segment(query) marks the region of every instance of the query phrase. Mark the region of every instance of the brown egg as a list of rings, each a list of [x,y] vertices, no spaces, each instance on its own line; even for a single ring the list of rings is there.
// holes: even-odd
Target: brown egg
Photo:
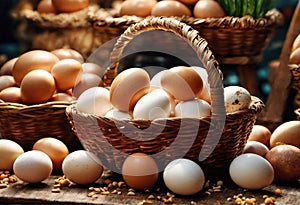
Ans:
[[[73,59],[79,61],[80,63],[84,63],[84,59],[82,55],[83,54],[81,54],[77,51],[73,49],[67,48],[59,48],[61,49],[56,49],[50,52],[56,55],[60,60],[65,59]]]
[[[37,11],[42,14],[43,13],[47,13],[47,14],[51,13],[53,14],[57,14],[58,12],[54,7],[52,3],[52,0],[42,0],[38,3],[37,7]]]
[[[42,69],[50,72],[52,67],[55,63],[59,61],[58,57],[51,53],[47,51],[41,50],[34,50],[25,53],[21,55],[15,63],[12,72],[12,74],[18,86],[19,85],[20,85],[22,80],[26,74],[33,70],[40,69]]]
[[[300,47],[300,34],[298,34],[293,42],[291,52],[292,52],[298,48]]]
[[[127,185],[135,189],[143,190],[152,187],[156,182],[158,178],[158,173],[159,173],[157,165],[155,161],[151,156],[141,153],[134,153],[126,158],[123,164],[122,169],[122,174],[123,178]]]
[[[25,75],[25,76],[20,86],[21,92],[21,97],[24,103],[29,104],[37,104],[47,102],[52,97],[54,93],[56,88],[55,85],[55,81],[53,77],[48,71],[42,70],[34,70]]]
[[[60,140],[55,138],[49,137],[45,138],[43,138],[35,142],[32,149],[41,151],[47,154],[50,158],[53,164],[53,169],[56,170],[61,170],[63,160],[69,153],[69,151],[66,145]]]
[[[105,71],[105,69],[98,65],[94,63],[86,62],[88,63],[83,63],[82,66],[82,71],[86,73],[90,73],[95,74],[99,76],[101,79],[104,75]]]
[[[0,70],[0,75],[12,75],[12,70],[14,66],[14,65],[18,58],[17,57],[12,59],[11,59],[4,63],[2,66]]]
[[[56,93],[51,97],[50,101],[61,101],[72,102],[74,100],[72,96],[70,94],[64,93],[60,92],[62,93]]]
[[[144,17],[151,15],[151,13],[152,7],[158,2],[155,0],[126,0],[122,2],[120,6],[120,16],[127,15],[133,15],[137,16]]]
[[[81,73],[78,78],[74,87],[72,91],[74,97],[77,98],[86,90],[93,87],[101,86],[103,82],[101,78],[97,75],[90,73]]]
[[[5,102],[21,103],[22,102],[20,88],[18,87],[9,87],[5,89],[3,89],[0,93],[0,99],[4,101]]]
[[[300,149],[294,146],[290,145],[278,145],[270,150],[265,156],[266,159],[270,162],[274,169],[275,177],[274,175],[274,180],[278,182],[296,182],[299,178],[300,180]]]
[[[132,111],[133,108],[136,103],[143,95],[147,93],[150,87],[150,78],[147,72],[141,68],[130,68],[125,70],[118,74],[111,84],[110,93],[110,100],[114,107],[120,110],[121,111],[128,112]]]
[[[199,0],[195,5],[193,11],[194,17],[199,18],[220,18],[226,16],[226,15],[223,9],[217,1],[213,0]]]
[[[192,16],[192,13],[188,7],[182,3],[178,1],[166,0],[165,1],[161,1],[154,5],[151,12],[151,15],[156,16],[169,16],[167,17],[174,16]]]
[[[15,81],[13,77],[14,76],[8,75],[3,75],[1,76],[0,77],[0,91],[1,91],[6,88],[11,87],[16,85]]]
[[[291,52],[289,60],[291,64],[300,64],[300,47],[296,49],[292,52]]]
[[[65,1],[59,0],[52,0],[52,3],[55,8],[60,12],[64,12],[68,13],[78,11],[87,8],[89,5],[89,0],[63,0]]]
[[[262,143],[267,146],[269,146],[269,143],[271,135],[271,131],[266,127],[262,125],[254,125],[252,129],[250,135],[249,133],[248,141],[257,141]]]
[[[288,121],[278,126],[273,132],[270,138],[270,147],[272,148],[279,145],[283,144],[287,144],[295,146],[299,148],[300,148],[300,121],[296,120],[292,120],[294,121]]]
[[[189,67],[182,66],[179,66],[171,68],[165,72],[164,73],[161,78],[161,84],[162,88],[166,90],[168,92],[178,100],[182,100],[182,101],[194,99],[198,93],[202,91],[203,87],[203,82],[200,76],[193,68]]]
[[[63,59],[54,64],[51,70],[51,73],[55,79],[56,85],[57,90],[66,90],[70,89],[74,87],[77,79],[79,75],[82,68],[82,64],[78,61],[73,59]]]

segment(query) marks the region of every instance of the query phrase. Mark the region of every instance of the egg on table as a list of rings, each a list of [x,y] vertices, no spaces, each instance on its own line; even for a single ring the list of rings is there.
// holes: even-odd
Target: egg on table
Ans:
[[[41,182],[46,179],[49,178],[52,172],[53,168],[52,162],[49,156],[43,152],[38,150],[32,150],[30,151],[24,152],[24,153],[19,156],[18,156],[13,165],[13,169],[14,173],[17,177],[25,182],[32,183],[37,183]]]
[[[159,174],[158,167],[154,159],[150,156],[146,154],[142,153],[135,153],[128,156],[123,163],[122,168],[122,175],[124,180],[128,186],[135,189],[144,190],[149,188],[152,186],[157,182]]]
[[[90,184],[94,182],[101,177],[101,176],[103,172],[103,167],[100,160],[99,159],[96,155],[88,151],[84,150],[77,150],[73,152],[72,152],[65,157],[62,164],[62,169],[63,173],[66,177],[66,178],[75,183],[84,185],[86,184]]]
[[[66,145],[60,140],[55,138],[49,137],[45,138],[42,138],[35,142],[32,148],[34,150],[38,150],[43,152],[47,154],[50,158],[53,164],[53,169],[56,170],[60,170],[64,159],[69,153],[69,151]]]
[[[203,189],[205,181],[205,177],[204,173],[202,169],[199,165],[192,161],[188,159],[178,159],[171,161],[165,168],[163,174],[163,180],[168,189],[177,194],[182,195],[191,195],[195,194]]]
[[[268,186],[273,182],[274,178],[274,170],[271,164],[263,157],[259,155],[251,153],[247,153],[240,155],[234,159],[231,163],[229,168],[229,172],[230,176],[234,183],[243,188],[252,190],[256,190],[264,188]]]
[[[13,169],[13,164],[17,157],[24,153],[24,151],[22,147],[17,143],[11,140],[5,139],[0,139],[0,170],[12,171]]]

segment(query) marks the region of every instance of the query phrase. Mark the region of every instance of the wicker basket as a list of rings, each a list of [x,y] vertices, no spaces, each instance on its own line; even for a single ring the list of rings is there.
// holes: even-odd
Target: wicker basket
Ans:
[[[118,40],[111,54],[112,65],[106,71],[104,79],[108,87],[116,75],[119,59],[128,43],[141,33],[153,30],[162,30],[168,32],[172,32],[188,42],[194,50],[206,69],[208,74],[211,93],[212,105],[212,116],[199,119],[187,118],[175,118],[157,119],[152,121],[144,120],[118,120],[82,113],[76,110],[76,103],[67,107],[66,112],[74,130],[84,147],[88,150],[96,154],[102,161],[103,165],[114,171],[120,171],[123,161],[127,155],[136,152],[140,152],[151,154],[157,161],[161,169],[171,160],[184,156],[197,162],[209,173],[216,171],[226,170],[231,160],[241,153],[250,132],[258,114],[263,107],[263,102],[257,98],[253,96],[251,105],[248,109],[234,113],[226,115],[224,104],[224,93],[222,81],[222,74],[219,68],[219,64],[208,47],[207,41],[199,35],[199,33],[191,27],[173,18],[148,17],[136,24],[131,25]],[[199,160],[200,150],[202,154],[201,157],[207,156],[206,160]]]
[[[250,16],[236,17],[227,16],[222,18],[212,18],[202,19],[191,17],[173,17],[191,26],[199,32],[208,42],[210,47],[220,64],[240,65],[255,64],[260,63],[263,57],[263,52],[272,38],[277,26],[283,23],[283,16],[278,10],[274,9],[268,11],[263,18],[255,19]],[[88,18],[95,30],[95,37],[100,39],[101,42],[106,42],[122,34],[127,27],[132,24],[140,21],[144,18],[133,16],[118,16],[118,12],[114,10],[102,8],[94,12],[89,13]]]
[[[72,130],[69,122],[65,114],[65,109],[71,103],[67,102],[50,102],[42,104],[33,105],[29,106],[21,104],[15,103],[7,103],[0,100],[0,138],[8,139],[12,140],[16,142],[22,146],[24,150],[31,150],[34,143],[38,140],[44,137],[53,137],[59,139],[66,144],[70,151],[82,148],[82,147],[77,137]]]
[[[17,35],[21,41],[25,38],[30,44],[31,49],[41,49],[49,51],[60,48],[71,48],[79,51],[86,59],[98,46],[94,40],[93,30],[87,18],[89,12],[93,12],[99,8],[97,1],[92,1],[88,8],[78,11],[70,13],[48,14],[41,14],[35,9],[39,1],[34,0],[21,0],[18,6],[12,11],[12,15],[17,22],[21,22],[18,30],[20,30]],[[23,33],[29,32],[27,31],[30,30],[30,36],[25,37]],[[27,29],[22,31],[21,29]]]

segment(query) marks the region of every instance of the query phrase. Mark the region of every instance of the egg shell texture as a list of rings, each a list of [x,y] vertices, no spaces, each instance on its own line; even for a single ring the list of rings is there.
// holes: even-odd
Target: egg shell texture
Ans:
[[[13,165],[13,170],[15,174],[17,177],[25,182],[32,183],[37,183],[42,181],[46,179],[51,175],[53,167],[52,162],[49,156],[43,152],[36,150],[32,150],[24,153],[19,156],[15,161]]]
[[[24,153],[24,151],[22,147],[17,143],[11,140],[5,139],[0,139],[0,170],[5,170],[12,171],[13,169],[13,164],[17,157]]]
[[[150,87],[150,78],[147,72],[141,68],[130,68],[123,71],[116,76],[111,85],[110,92],[110,100],[114,107],[121,111],[128,112],[132,111],[136,103],[141,97],[147,93]]]
[[[171,100],[169,94],[163,90],[161,89],[155,89],[155,90],[146,94],[138,100],[134,108],[133,113],[133,118],[135,119],[139,119],[152,120],[160,118],[166,118],[170,116],[172,108]]]
[[[76,105],[78,111],[90,114],[96,114],[102,116],[104,116],[109,110],[113,108],[113,107],[109,99],[109,91],[106,89],[102,87],[94,87],[88,89],[81,94],[78,99]]]
[[[168,188],[172,191],[177,194],[184,195],[192,195],[202,190],[205,182],[205,176],[203,171],[199,165],[192,161],[187,159],[177,159],[172,161],[168,164],[164,170],[163,174],[163,178],[164,182]]]
[[[125,182],[132,188],[141,190],[149,188],[155,184],[158,178],[158,172],[159,174],[158,168],[156,163],[152,157],[143,153],[135,153],[133,154],[128,156],[123,163],[122,170],[122,175]]]
[[[26,74],[20,86],[21,92],[21,97],[23,101],[27,104],[35,104],[47,102],[52,97],[56,90],[55,81],[54,77],[47,71],[37,69],[39,70],[33,70]]]
[[[64,160],[62,166],[62,170],[65,176],[70,180],[75,183],[80,184],[90,184],[94,182],[101,177],[101,176],[103,172],[103,167],[98,157],[94,154],[88,151],[84,150],[76,150],[78,151],[71,152]]]
[[[235,158],[231,163],[229,169],[229,173],[232,180],[240,187],[252,190],[256,190],[264,188],[268,186],[273,182],[274,176],[274,170],[271,164],[264,158],[256,154],[250,153],[245,153]]]
[[[249,92],[244,88],[239,86],[228,86],[224,88],[224,97],[226,112],[229,113],[230,113],[248,108],[251,102],[251,96]]]
[[[202,91],[203,87],[203,82],[201,78],[196,71],[192,68],[191,67],[177,66],[178,67],[169,68],[171,69],[165,71],[161,77],[161,84],[162,88],[166,90],[169,93],[175,98],[178,100],[182,100],[182,101],[194,99],[198,93]]]
[[[32,50],[34,51],[29,51],[19,56],[13,67],[12,72],[12,74],[18,86],[19,85],[20,85],[22,80],[26,74],[33,70],[40,69],[46,70],[46,71],[50,72],[54,64],[59,61],[59,58],[55,55],[50,52],[42,50]]]

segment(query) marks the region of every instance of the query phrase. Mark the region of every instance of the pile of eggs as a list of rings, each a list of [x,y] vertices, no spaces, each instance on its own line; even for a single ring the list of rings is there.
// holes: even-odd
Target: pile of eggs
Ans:
[[[217,1],[213,0],[165,0],[161,1],[153,0],[124,0],[119,6],[119,15],[122,16],[131,15],[143,17],[150,16],[165,16],[169,17],[174,16],[186,16],[188,17],[193,16],[197,18],[206,18],[213,17],[218,18],[223,17],[226,15],[223,9]]]
[[[70,0],[66,1],[56,0],[40,0],[37,5],[37,6],[36,10],[40,13],[43,14],[47,13],[48,14],[70,13],[82,10],[88,7],[89,5],[89,0]]]
[[[90,184],[100,178],[103,172],[103,167],[97,157],[92,153],[85,150],[77,150],[70,153],[66,145],[58,139],[50,137],[42,138],[35,142],[32,149],[24,152],[23,148],[15,142],[7,139],[0,139],[0,170],[11,171],[21,180],[28,183],[38,183],[43,181],[50,177],[53,172],[62,172],[66,178],[68,178],[71,182],[79,184]]]
[[[86,89],[94,86],[98,86],[102,84],[101,76],[103,72],[103,69],[97,65],[92,63],[84,63],[84,59],[80,53],[72,49],[67,49],[63,48],[51,51],[39,50],[34,50],[26,52],[18,57],[12,59],[6,62],[0,69],[0,99],[5,102],[22,103],[28,105],[38,104],[53,101],[65,101],[70,102],[78,97]],[[76,88],[76,92],[72,92],[74,88]]]
[[[183,117],[196,118],[207,117],[211,115],[211,108],[210,89],[208,81],[208,77],[204,68],[200,67],[195,67],[177,66],[169,69],[161,71],[156,74],[150,79],[149,75],[143,68],[129,68],[118,74],[112,82],[110,87],[106,88],[102,87],[95,87],[85,90],[78,98],[76,105],[77,110],[84,113],[98,115],[116,119],[125,119],[154,120],[159,118],[178,117]],[[229,86],[224,88],[224,96],[226,112],[230,113],[248,108],[251,102],[251,95],[245,88],[238,86]]]

